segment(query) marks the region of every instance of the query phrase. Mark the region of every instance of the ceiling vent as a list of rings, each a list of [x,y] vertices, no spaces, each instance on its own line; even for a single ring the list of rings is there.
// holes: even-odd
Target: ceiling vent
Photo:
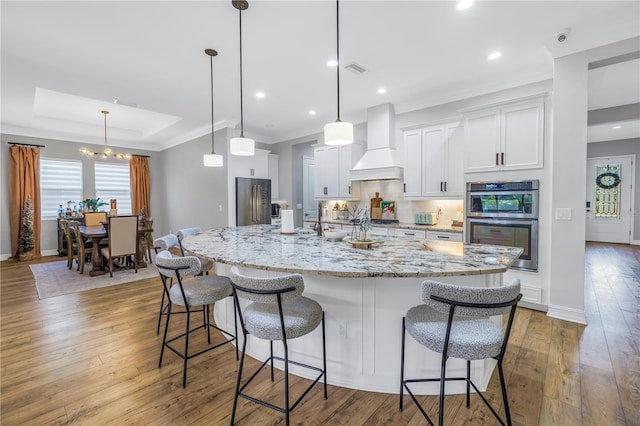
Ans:
[[[348,65],[344,67],[355,74],[359,75],[367,71],[364,67],[354,62],[353,62]]]

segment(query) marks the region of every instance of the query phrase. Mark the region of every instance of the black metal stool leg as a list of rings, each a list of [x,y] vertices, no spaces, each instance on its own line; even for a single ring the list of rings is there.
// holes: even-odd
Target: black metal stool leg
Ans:
[[[506,388],[502,366],[502,362],[501,358],[498,362],[498,368],[501,386],[503,399],[507,423],[508,426],[512,425],[509,407],[507,394],[506,392]]]
[[[163,288],[162,297],[160,308],[158,319],[157,330],[157,334],[159,334],[161,322],[162,315],[165,307],[164,305],[165,293],[164,289]]]
[[[446,363],[447,358],[444,354],[442,357],[441,373],[440,386],[439,413],[439,425],[442,426],[443,424],[444,410],[445,388]]]
[[[240,358],[237,377],[237,381],[235,389],[232,413],[230,424],[232,426],[234,425],[236,411],[238,399],[240,392],[240,388],[242,377],[242,373],[246,346],[247,338],[246,334],[243,334],[243,344],[242,353]]]
[[[274,380],[274,367],[273,348],[273,341],[270,341],[270,360],[271,378],[272,383]]]
[[[283,341],[284,347],[284,375],[285,397],[285,426],[289,426],[289,417],[290,413],[289,402],[289,386],[288,363],[289,365],[288,356],[288,348],[286,340],[286,335]]]
[[[405,348],[405,317],[403,317],[402,322],[401,355],[400,389],[399,396],[399,406],[401,412],[403,409],[403,400],[404,378],[404,370]]]
[[[467,359],[467,363],[466,388],[466,405],[468,409],[470,406],[470,369],[471,361]]]
[[[327,388],[327,380],[326,357],[326,350],[325,327],[325,315],[323,310],[322,319],[322,331],[323,353],[323,361],[324,383],[324,399],[328,399]]]
[[[170,301],[168,301],[167,310],[167,319],[165,323],[165,329],[163,335],[163,339],[160,356],[158,367],[160,368],[162,364],[163,355],[166,343],[168,329],[169,327],[169,322],[171,310],[172,305]]]
[[[185,347],[183,357],[183,376],[182,387],[185,388],[186,386],[187,365],[188,357],[188,344],[189,340],[190,312],[190,306],[186,303],[186,317],[187,315],[186,322],[185,343]]]

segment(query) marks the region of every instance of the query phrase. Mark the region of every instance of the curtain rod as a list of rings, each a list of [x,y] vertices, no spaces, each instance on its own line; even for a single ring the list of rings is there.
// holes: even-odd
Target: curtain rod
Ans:
[[[39,147],[44,148],[45,146],[46,145],[29,144],[25,143],[9,142],[8,143],[9,145],[16,146],[16,145],[21,146]]]
[[[131,154],[131,156],[139,157],[144,158],[150,158],[150,156],[146,155]]]

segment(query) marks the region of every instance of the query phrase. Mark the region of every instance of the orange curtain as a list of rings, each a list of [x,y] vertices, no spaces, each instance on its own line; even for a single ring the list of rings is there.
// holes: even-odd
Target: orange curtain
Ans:
[[[33,211],[34,248],[32,253],[34,258],[41,257],[40,239],[41,221],[41,212],[39,170],[40,149],[36,147],[18,146],[10,146],[8,170],[9,178],[9,213],[10,223],[11,257],[19,260],[18,243],[22,218],[24,211],[24,205],[28,197],[31,196]]]
[[[145,207],[146,217],[151,217],[150,206],[150,178],[148,158],[144,157],[132,156],[130,163],[131,195],[132,199],[132,214],[139,215],[142,208]]]

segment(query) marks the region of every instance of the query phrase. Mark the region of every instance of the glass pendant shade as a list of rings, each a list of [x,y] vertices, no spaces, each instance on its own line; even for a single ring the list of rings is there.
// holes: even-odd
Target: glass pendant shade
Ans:
[[[206,167],[223,167],[223,156],[218,154],[205,154],[203,158],[205,168]]]
[[[353,143],[353,124],[348,122],[337,121],[324,125],[324,143],[327,145],[345,145]]]
[[[230,143],[230,154],[241,156],[251,156],[255,154],[255,144],[254,140],[249,138],[243,137],[237,137],[235,138],[231,138]]]

